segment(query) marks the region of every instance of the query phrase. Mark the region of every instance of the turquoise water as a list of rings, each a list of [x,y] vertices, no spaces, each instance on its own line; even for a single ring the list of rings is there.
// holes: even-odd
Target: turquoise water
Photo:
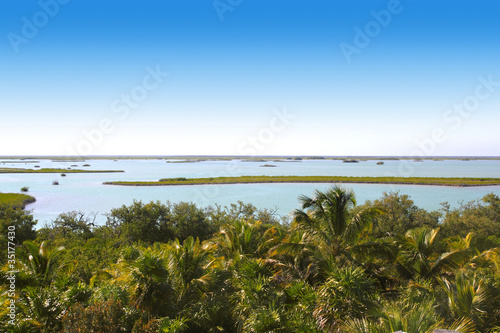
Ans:
[[[228,161],[209,161],[194,163],[168,163],[164,160],[155,160],[88,160],[84,162],[53,162],[49,160],[42,160],[38,163],[0,163],[0,167],[33,168],[36,164],[42,167],[67,168],[77,164],[79,169],[110,170],[124,170],[124,173],[83,174],[69,174],[65,177],[55,174],[0,174],[0,192],[19,192],[21,187],[26,186],[30,188],[29,194],[36,197],[37,201],[27,206],[39,221],[39,226],[56,218],[60,213],[74,210],[97,214],[97,224],[106,222],[105,213],[124,204],[131,204],[134,199],[145,201],[155,200],[176,202],[181,201],[194,202],[202,206],[219,204],[223,206],[240,201],[252,203],[259,208],[276,209],[279,214],[286,215],[298,207],[297,197],[302,194],[311,195],[315,189],[327,189],[332,184],[246,184],[154,187],[129,187],[102,185],[104,181],[123,180],[155,180],[172,177],[206,177],[252,175],[323,175],[356,176],[475,177],[500,177],[500,161],[487,160],[477,161],[460,161],[456,160],[416,162],[386,161],[384,165],[376,165],[376,160],[357,163],[345,163],[329,160],[306,160],[298,162],[243,162],[238,160]],[[402,185],[366,184],[343,184],[354,190],[359,203],[381,197],[383,192],[396,191],[410,195],[417,205],[428,210],[440,209],[440,202],[449,202],[452,207],[457,207],[460,203],[478,199],[490,192],[500,195],[500,186],[458,188],[454,187]],[[275,164],[276,168],[263,168],[262,164]],[[59,186],[51,185],[54,180],[60,182]],[[83,167],[87,162],[91,167]]]

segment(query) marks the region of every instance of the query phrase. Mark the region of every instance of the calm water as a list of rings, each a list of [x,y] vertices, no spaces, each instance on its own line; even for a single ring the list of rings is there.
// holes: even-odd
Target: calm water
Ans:
[[[315,189],[327,189],[332,184],[255,184],[146,187],[129,187],[102,185],[104,181],[123,180],[155,180],[172,177],[206,177],[252,175],[327,175],[350,176],[481,177],[500,177],[500,161],[429,161],[421,162],[385,161],[385,165],[376,165],[376,161],[368,161],[357,163],[344,163],[340,161],[322,160],[306,160],[298,162],[243,162],[238,160],[228,161],[210,161],[194,163],[168,163],[164,160],[88,160],[84,162],[54,162],[50,160],[42,160],[38,163],[1,163],[6,160],[0,160],[0,167],[33,168],[36,164],[42,167],[67,168],[77,164],[79,169],[108,170],[124,170],[124,173],[80,174],[69,174],[65,177],[55,174],[0,174],[0,192],[19,192],[21,187],[26,186],[30,188],[29,194],[35,197],[38,201],[27,206],[39,221],[39,226],[54,219],[61,213],[75,210],[90,213],[97,213],[97,223],[104,223],[106,219],[103,214],[124,204],[131,204],[134,199],[147,202],[153,200],[177,202],[182,201],[194,202],[202,206],[218,204],[224,206],[241,201],[253,204],[259,208],[276,209],[280,215],[286,215],[298,207],[297,197],[302,194],[311,195]],[[492,192],[500,196],[500,186],[455,188],[451,187],[400,185],[362,184],[343,184],[354,190],[359,203],[381,197],[383,192],[396,191],[410,195],[417,205],[428,210],[440,209],[440,202],[449,202],[452,207],[457,207],[460,202],[479,199],[486,194]],[[273,164],[278,166],[273,168],[260,167],[264,164]],[[59,186],[51,185],[54,180],[60,182]],[[87,162],[91,167],[83,167]]]

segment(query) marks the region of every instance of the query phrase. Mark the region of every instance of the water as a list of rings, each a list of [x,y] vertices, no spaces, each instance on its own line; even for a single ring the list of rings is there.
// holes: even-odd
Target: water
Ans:
[[[376,161],[368,161],[357,163],[346,163],[330,160],[305,160],[297,162],[245,162],[237,160],[229,161],[208,161],[193,163],[166,163],[166,160],[152,159],[148,160],[88,160],[84,162],[54,162],[50,160],[42,160],[38,163],[4,163],[0,159],[0,167],[33,168],[36,164],[43,168],[67,168],[77,164],[79,169],[108,170],[124,170],[124,173],[70,174],[63,178],[58,174],[0,174],[0,192],[19,192],[21,187],[26,186],[30,188],[29,193],[38,200],[27,207],[39,221],[39,226],[55,219],[61,212],[78,211],[97,214],[96,222],[102,224],[107,220],[103,214],[109,213],[111,209],[131,204],[133,200],[170,202],[189,201],[201,206],[216,205],[227,206],[238,201],[253,204],[259,208],[275,209],[280,215],[286,215],[298,207],[298,195],[312,195],[315,189],[326,189],[332,184],[253,184],[137,187],[103,185],[104,181],[125,180],[157,180],[161,178],[180,177],[206,177],[252,175],[310,175],[365,176],[462,177],[493,177],[500,178],[500,161],[493,160],[467,161],[452,160],[415,162],[385,161],[385,165],[376,165]],[[449,202],[452,207],[457,207],[459,203],[478,199],[491,192],[500,195],[500,186],[476,187],[456,187],[409,185],[365,184],[343,184],[354,190],[359,203],[380,198],[384,192],[395,191],[410,195],[418,206],[428,210],[438,210],[441,202]],[[260,167],[264,164],[273,164],[278,166],[273,168]],[[51,184],[56,180],[60,183],[57,187]],[[82,167],[89,163],[91,167]]]

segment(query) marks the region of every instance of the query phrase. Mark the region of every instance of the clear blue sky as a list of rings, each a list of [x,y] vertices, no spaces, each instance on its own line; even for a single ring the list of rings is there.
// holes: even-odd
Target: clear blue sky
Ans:
[[[500,82],[500,14],[500,4],[497,0],[469,1],[393,0],[389,1],[317,0],[152,0],[132,1],[4,0],[0,5],[0,56],[1,90],[0,155],[49,154],[179,154],[346,155],[500,155]],[[284,121],[275,114],[285,111],[292,116]],[[155,80],[149,72],[157,70],[164,73]]]

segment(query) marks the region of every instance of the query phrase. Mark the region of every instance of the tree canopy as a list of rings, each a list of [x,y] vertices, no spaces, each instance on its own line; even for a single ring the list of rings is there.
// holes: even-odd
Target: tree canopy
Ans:
[[[409,196],[397,193],[386,193],[379,199],[359,205],[352,190],[337,186],[299,198],[301,206],[288,219],[268,210],[259,210],[252,205],[239,202],[228,207],[198,207],[191,203],[136,202],[111,210],[104,225],[95,225],[94,216],[76,212],[67,212],[35,231],[36,222],[29,211],[5,205],[0,207],[0,226],[3,243],[7,244],[8,230],[16,228],[15,256],[15,288],[11,293],[9,278],[12,271],[8,261],[6,245],[2,250],[0,332],[135,332],[353,332],[381,333],[401,331],[415,333],[447,329],[462,332],[500,332],[500,198],[493,193],[452,210],[445,202],[442,210],[429,212],[416,206]],[[15,299],[15,320],[11,321],[9,305],[11,299]]]

